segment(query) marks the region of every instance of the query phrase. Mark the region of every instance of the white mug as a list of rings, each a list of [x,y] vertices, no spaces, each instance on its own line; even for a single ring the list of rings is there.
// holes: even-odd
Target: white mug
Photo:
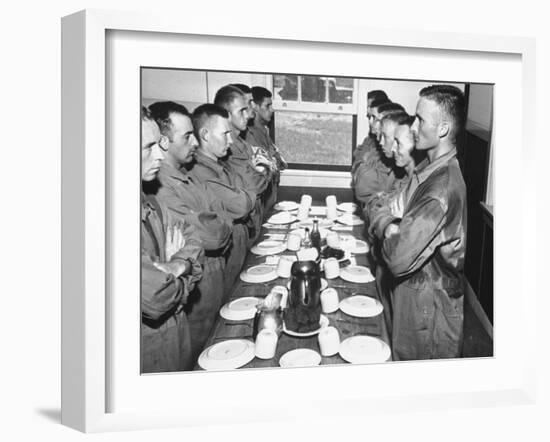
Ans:
[[[270,293],[278,293],[282,295],[281,299],[280,304],[281,309],[285,309],[286,307],[288,296],[288,289],[284,286],[280,285],[276,285],[278,286],[274,286],[271,290]]]
[[[326,242],[328,246],[334,249],[339,249],[340,247],[340,243],[339,234],[336,232],[332,231],[328,233],[326,238]]]
[[[326,259],[324,263],[324,270],[326,279],[333,279],[339,276],[340,272],[339,264],[336,258],[331,257],[331,258]]]
[[[318,335],[318,339],[320,350],[322,356],[331,356],[336,354],[339,350],[340,343],[340,339],[338,331],[335,327],[329,326],[321,330]]]
[[[334,206],[327,206],[326,211],[326,215],[327,219],[332,221],[333,220],[337,218],[338,218],[339,214],[336,207]]]
[[[302,238],[300,234],[296,233],[290,233],[287,238],[287,249],[292,251],[296,251],[300,250]]]
[[[284,256],[280,256],[279,261],[277,267],[277,276],[285,278],[289,278],[291,274],[291,269],[293,262],[292,260]]]
[[[255,356],[261,359],[270,359],[274,357],[276,350],[278,338],[276,332],[270,329],[264,329],[258,332],[255,343]]]
[[[300,205],[303,207],[311,208],[312,201],[312,197],[309,195],[305,194],[301,196],[301,201]]]
[[[321,292],[321,304],[323,313],[332,313],[338,310],[339,306],[339,302],[338,293],[334,288],[327,288]]]
[[[330,195],[325,198],[327,208],[334,207],[335,209],[337,205],[337,201],[335,196],[334,195]]]

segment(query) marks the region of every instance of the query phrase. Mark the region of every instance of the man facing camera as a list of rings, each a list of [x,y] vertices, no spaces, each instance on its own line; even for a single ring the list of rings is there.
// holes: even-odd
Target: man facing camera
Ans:
[[[415,134],[417,150],[425,152],[427,157],[416,166],[404,191],[405,209],[401,218],[397,216],[387,222],[384,231],[382,254],[396,281],[392,294],[393,308],[393,320],[392,339],[394,360],[460,357],[463,338],[463,271],[466,241],[466,224],[467,220],[466,189],[457,158],[456,140],[464,125],[464,96],[457,87],[445,85],[436,85],[422,89],[416,109],[416,118],[412,128]]]
[[[179,371],[191,368],[192,361],[188,321],[183,308],[189,293],[200,278],[202,273],[199,261],[204,253],[192,226],[174,221],[154,196],[141,193],[141,373]],[[146,109],[141,109],[141,171],[142,183],[154,180],[160,168],[166,146],[157,125]]]
[[[167,208],[175,219],[193,225],[205,251],[203,266],[203,277],[191,293],[185,308],[189,320],[194,360],[198,357],[205,344],[222,303],[224,295],[224,285],[225,249],[230,246],[232,222],[222,218],[220,214],[216,214],[217,206],[215,189],[211,189],[189,176],[186,166],[193,162],[195,152],[198,146],[190,115],[185,107],[176,102],[156,102],[148,108],[159,126],[162,134],[167,140],[167,150],[158,175],[158,179],[161,185],[158,190],[156,196]]]

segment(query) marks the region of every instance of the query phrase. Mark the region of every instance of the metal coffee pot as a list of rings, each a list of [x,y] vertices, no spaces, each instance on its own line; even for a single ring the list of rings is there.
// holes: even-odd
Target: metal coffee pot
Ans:
[[[288,298],[288,308],[294,308],[305,307],[309,310],[316,310],[320,309],[320,290],[321,284],[319,267],[316,261],[295,261],[291,268],[291,277],[290,290]]]

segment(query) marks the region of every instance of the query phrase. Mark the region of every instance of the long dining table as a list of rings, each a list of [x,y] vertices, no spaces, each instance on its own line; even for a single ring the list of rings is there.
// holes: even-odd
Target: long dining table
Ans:
[[[329,319],[329,325],[333,326],[338,330],[341,342],[350,337],[358,335],[364,335],[377,337],[390,345],[389,335],[383,312],[375,316],[365,318],[347,315],[339,309],[332,313],[322,313]],[[312,349],[320,353],[318,336],[300,337],[295,337],[282,332],[278,340],[275,356],[270,359],[261,359],[256,357],[241,368],[256,368],[279,367],[279,359],[288,351],[300,348]],[[220,342],[231,339],[247,339],[253,342],[253,319],[234,321],[228,320],[218,315],[205,348]],[[227,303],[242,297],[251,297],[264,298],[268,295],[273,287],[278,285],[287,286],[290,279],[279,277],[268,282],[260,283],[251,283],[237,280],[231,291]],[[340,301],[354,295],[365,295],[379,300],[384,305],[378,292],[376,282],[361,283],[349,282],[339,277],[327,280],[328,286],[336,289]],[[264,223],[258,242],[268,239],[273,235],[286,237],[290,231],[297,227],[296,223],[288,225],[276,225]],[[364,225],[347,226],[337,223],[329,229],[364,240]],[[267,257],[255,254],[249,250],[245,262],[243,270],[266,262]],[[357,265],[369,267],[374,275],[372,267],[372,258],[369,253],[351,254]],[[320,365],[343,364],[347,363],[338,353],[332,356],[323,356]],[[314,201],[312,208],[320,209],[320,203]],[[290,251],[286,250],[279,255],[292,255]],[[202,368],[197,364],[194,369],[199,370]],[[320,215],[316,218],[323,219],[324,215]],[[270,213],[265,219],[269,219]]]

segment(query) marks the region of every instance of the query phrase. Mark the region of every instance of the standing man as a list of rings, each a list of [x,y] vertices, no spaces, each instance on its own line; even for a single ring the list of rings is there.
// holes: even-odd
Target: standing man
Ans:
[[[247,252],[248,232],[247,222],[257,199],[255,191],[238,175],[234,174],[221,159],[225,158],[232,143],[233,132],[229,120],[229,115],[226,110],[213,104],[204,104],[195,109],[192,116],[195,134],[199,144],[195,157],[196,161],[189,173],[195,180],[204,184],[212,195],[216,196],[217,212],[230,221],[232,228],[232,244],[226,255],[226,265],[224,275],[224,284],[227,296],[242,269]]]
[[[236,87],[229,85],[217,90],[214,103],[228,111],[232,134],[232,142],[229,153],[224,160],[228,169],[232,173],[240,176],[248,188],[253,189],[257,196],[254,210],[250,217],[248,246],[254,244],[258,238],[260,233],[264,210],[261,198],[271,182],[270,162],[263,156],[253,150],[251,145],[240,136],[247,128],[248,116],[248,104],[243,93]]]
[[[269,124],[271,123],[274,113],[272,102],[272,94],[268,89],[256,86],[252,88],[254,118],[248,128],[246,140],[249,143],[255,148],[261,149],[262,153],[269,159],[272,165],[273,179],[265,203],[266,211],[270,211],[273,207],[277,200],[277,196],[280,179],[280,171],[286,169],[288,166],[277,147],[274,143],[269,132]]]
[[[406,207],[401,220],[396,217],[385,226],[382,253],[389,269],[397,280],[393,292],[393,306],[394,310],[392,339],[394,360],[460,357],[463,338],[463,270],[466,242],[466,224],[467,220],[466,189],[457,158],[456,140],[464,125],[464,95],[457,87],[446,85],[435,85],[421,89],[413,129],[415,133],[417,150],[426,152],[427,158],[416,167],[405,191]]]
[[[201,276],[201,267],[199,263],[203,253],[199,240],[194,236],[192,226],[172,222],[166,211],[162,209],[155,197],[141,193],[141,373],[179,371],[191,368],[192,360],[188,322],[183,307],[189,293]],[[141,109],[141,171],[142,183],[154,180],[159,170],[164,154],[165,145],[157,125],[146,109]]]
[[[175,219],[183,221],[194,226],[205,251],[203,266],[203,277],[189,296],[185,310],[189,321],[194,361],[198,357],[205,344],[222,303],[224,295],[224,272],[225,262],[224,251],[230,246],[232,221],[223,219],[216,211],[216,196],[211,189],[189,176],[186,166],[192,163],[198,144],[194,134],[191,117],[186,108],[174,102],[156,102],[148,108],[159,126],[162,134],[167,140],[167,150],[158,175],[158,179],[161,185],[157,192],[157,197],[168,209]]]

